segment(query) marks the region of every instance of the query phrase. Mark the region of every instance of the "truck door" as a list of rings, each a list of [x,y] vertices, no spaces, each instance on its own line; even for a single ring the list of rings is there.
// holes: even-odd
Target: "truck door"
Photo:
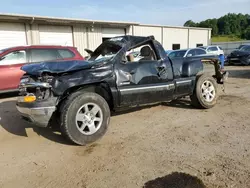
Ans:
[[[158,58],[155,53],[149,45],[144,45],[140,50],[140,54],[139,59],[134,59],[133,54],[127,55],[128,61],[118,62],[115,65],[116,80],[119,94],[120,94],[120,106],[127,106],[158,102],[171,99],[173,95],[174,89],[173,76],[171,66],[169,61],[165,61]]]

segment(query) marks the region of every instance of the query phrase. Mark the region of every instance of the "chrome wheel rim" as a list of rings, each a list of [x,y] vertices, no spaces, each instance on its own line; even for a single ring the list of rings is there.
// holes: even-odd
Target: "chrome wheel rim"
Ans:
[[[102,124],[103,120],[103,113],[99,105],[98,105],[94,103],[87,103],[80,107],[76,114],[75,121],[77,129],[83,134],[86,135],[91,135],[97,132],[100,128]]]
[[[203,99],[207,102],[212,102],[214,99],[216,95],[215,87],[214,86],[212,82],[207,80],[203,82],[202,86],[201,90],[202,88],[202,95]]]

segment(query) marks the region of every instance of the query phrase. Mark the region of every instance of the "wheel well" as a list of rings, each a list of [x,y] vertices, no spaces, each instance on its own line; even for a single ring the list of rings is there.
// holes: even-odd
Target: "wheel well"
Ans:
[[[61,98],[58,104],[60,111],[62,110],[63,102],[67,100],[67,98],[71,96],[71,95],[75,93],[75,94],[79,92],[91,92],[96,93],[103,97],[107,102],[109,106],[109,107],[111,111],[114,107],[112,94],[109,85],[106,83],[94,83],[96,84],[83,85],[75,87],[70,88],[59,98]]]
[[[204,74],[204,70],[199,71],[196,75],[196,76],[200,76],[200,75]]]

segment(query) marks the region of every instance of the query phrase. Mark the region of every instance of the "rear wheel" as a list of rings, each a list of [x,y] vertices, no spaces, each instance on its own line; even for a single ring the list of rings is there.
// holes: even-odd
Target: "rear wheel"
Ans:
[[[65,136],[71,141],[76,144],[81,145],[85,145],[93,142],[102,137],[106,133],[108,126],[110,118],[110,110],[106,100],[96,93],[91,93],[87,92],[85,93],[80,93],[80,95],[73,95],[73,97],[69,97],[69,99],[65,102],[63,111],[61,113],[61,129]]]
[[[216,104],[218,96],[217,89],[217,84],[214,78],[208,75],[204,75],[206,74],[199,76],[197,79],[196,84],[193,95],[190,96],[191,102],[192,105],[198,108],[202,108],[206,109],[211,108]]]

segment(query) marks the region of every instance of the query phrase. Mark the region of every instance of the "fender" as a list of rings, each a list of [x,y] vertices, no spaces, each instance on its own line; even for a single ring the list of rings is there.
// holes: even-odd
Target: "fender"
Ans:
[[[113,80],[114,78],[112,64],[107,64],[106,66],[100,67],[93,69],[87,69],[75,72],[72,72],[64,74],[59,76],[55,76],[51,84],[54,95],[59,96],[63,95],[68,89],[81,87],[85,85],[94,84],[102,82],[105,80]]]
[[[189,77],[196,76],[199,72],[203,71],[203,63],[199,60],[193,60],[191,61],[185,61],[183,62],[182,71],[182,77]]]

